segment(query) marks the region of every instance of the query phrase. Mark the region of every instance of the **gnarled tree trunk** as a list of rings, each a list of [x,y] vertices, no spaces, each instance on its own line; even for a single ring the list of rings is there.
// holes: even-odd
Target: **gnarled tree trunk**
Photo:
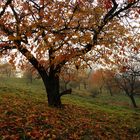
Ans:
[[[46,89],[47,93],[48,101],[48,105],[54,107],[61,107],[62,103],[61,105],[61,98],[60,100],[61,96],[60,98],[59,87],[59,76],[54,74],[53,74],[49,76],[49,78],[45,84]]]
[[[50,107],[54,107],[58,108],[62,107],[61,98],[61,96],[68,94],[71,94],[72,90],[70,89],[68,89],[60,93],[59,87],[60,89],[59,82],[59,74],[54,71],[52,71],[49,73],[49,77],[47,74],[45,70],[41,70],[43,71],[39,71],[40,74],[42,78],[44,85],[46,89],[48,100],[48,104]]]
[[[46,72],[47,71],[39,71],[40,74],[42,78],[44,85],[46,89],[48,100],[48,105],[52,107],[61,107],[62,103],[61,105],[61,97],[59,91],[59,75],[54,72],[50,72],[49,77]]]

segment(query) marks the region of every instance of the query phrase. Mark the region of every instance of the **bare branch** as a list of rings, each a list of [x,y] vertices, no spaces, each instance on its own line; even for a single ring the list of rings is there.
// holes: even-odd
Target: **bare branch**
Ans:
[[[5,51],[14,49],[18,49],[17,48],[16,46],[12,46],[7,43],[1,43],[0,46],[0,54],[1,54]]]
[[[105,16],[103,20],[105,25],[105,23],[106,23],[110,16],[114,13],[118,6],[118,5],[115,0],[112,0],[113,4],[113,6]]]
[[[59,97],[60,95],[60,97],[64,95],[71,94],[72,93],[72,89],[67,89],[69,90],[66,90],[60,93]]]
[[[109,17],[109,20],[113,19],[114,17],[119,15],[121,13],[127,10],[132,7],[139,2],[140,2],[140,0],[135,0],[134,2],[128,3],[125,7],[121,8]]]

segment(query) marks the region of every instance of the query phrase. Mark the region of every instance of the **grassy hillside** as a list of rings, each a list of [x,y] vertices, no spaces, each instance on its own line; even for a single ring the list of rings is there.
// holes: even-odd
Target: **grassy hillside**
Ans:
[[[39,139],[44,140],[82,140],[140,140],[140,109],[134,109],[128,104],[121,104],[130,100],[123,96],[118,96],[110,97],[109,95],[105,94],[96,98],[92,98],[83,93],[75,88],[72,95],[68,95],[62,98],[64,105],[63,109],[56,109],[47,107],[47,100],[44,88],[41,81],[37,80],[32,82],[34,84],[26,84],[26,80],[20,79],[6,79],[4,78],[0,80],[0,139],[10,140],[14,140],[18,139],[25,140]],[[137,97],[137,103],[140,104],[139,99]]]

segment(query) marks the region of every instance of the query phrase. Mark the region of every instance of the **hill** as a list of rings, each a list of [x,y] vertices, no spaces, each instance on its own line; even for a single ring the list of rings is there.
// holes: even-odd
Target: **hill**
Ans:
[[[51,108],[47,106],[47,100],[44,89],[43,85],[40,81],[36,81],[34,84],[28,85],[21,79],[11,79],[0,82],[0,139],[5,140],[14,140],[18,139],[23,140],[30,140],[34,139],[47,140],[47,139],[52,140],[140,140],[140,109],[136,109],[121,107],[113,105],[109,105],[94,101],[94,98],[89,97],[85,97],[74,94],[63,97],[64,108],[59,109]]]

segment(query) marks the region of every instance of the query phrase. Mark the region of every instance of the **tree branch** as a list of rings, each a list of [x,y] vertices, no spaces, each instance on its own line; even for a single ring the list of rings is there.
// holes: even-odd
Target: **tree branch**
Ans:
[[[8,35],[13,35],[14,31],[11,29],[5,26],[4,24],[0,23],[0,29],[5,33]]]
[[[17,49],[17,47],[15,46],[11,46],[7,43],[1,43],[0,46],[0,53],[2,53],[4,51],[13,49]]]
[[[42,69],[44,69],[44,68],[37,60],[33,55],[34,54],[30,54],[32,53],[24,47],[22,46],[18,46],[18,48],[17,48],[28,60],[38,71]]]
[[[136,3],[140,2],[140,0],[136,0],[138,1],[134,0],[136,1],[129,3],[123,8],[121,8],[113,14],[108,18],[110,20],[114,18],[116,16],[117,16],[124,11],[128,10],[130,8],[136,4]]]
[[[72,93],[72,89],[67,89],[69,90],[66,90],[60,93],[59,95],[60,97],[64,95],[71,94]]]
[[[63,67],[68,61],[74,57],[77,57],[82,55],[85,54],[91,50],[92,46],[92,44],[89,44],[85,45],[84,49],[79,50],[81,49],[73,49],[69,55],[72,55],[72,57],[66,57],[66,58],[56,65],[55,70],[56,71],[57,71]]]
[[[11,4],[12,0],[7,0],[6,4],[4,5],[3,9],[0,13],[0,19],[2,17],[5,12],[6,9],[9,4]]]
[[[118,5],[115,0],[112,0],[113,6],[105,16],[103,20],[105,25],[105,23],[106,23],[110,16],[114,13],[118,6]]]

